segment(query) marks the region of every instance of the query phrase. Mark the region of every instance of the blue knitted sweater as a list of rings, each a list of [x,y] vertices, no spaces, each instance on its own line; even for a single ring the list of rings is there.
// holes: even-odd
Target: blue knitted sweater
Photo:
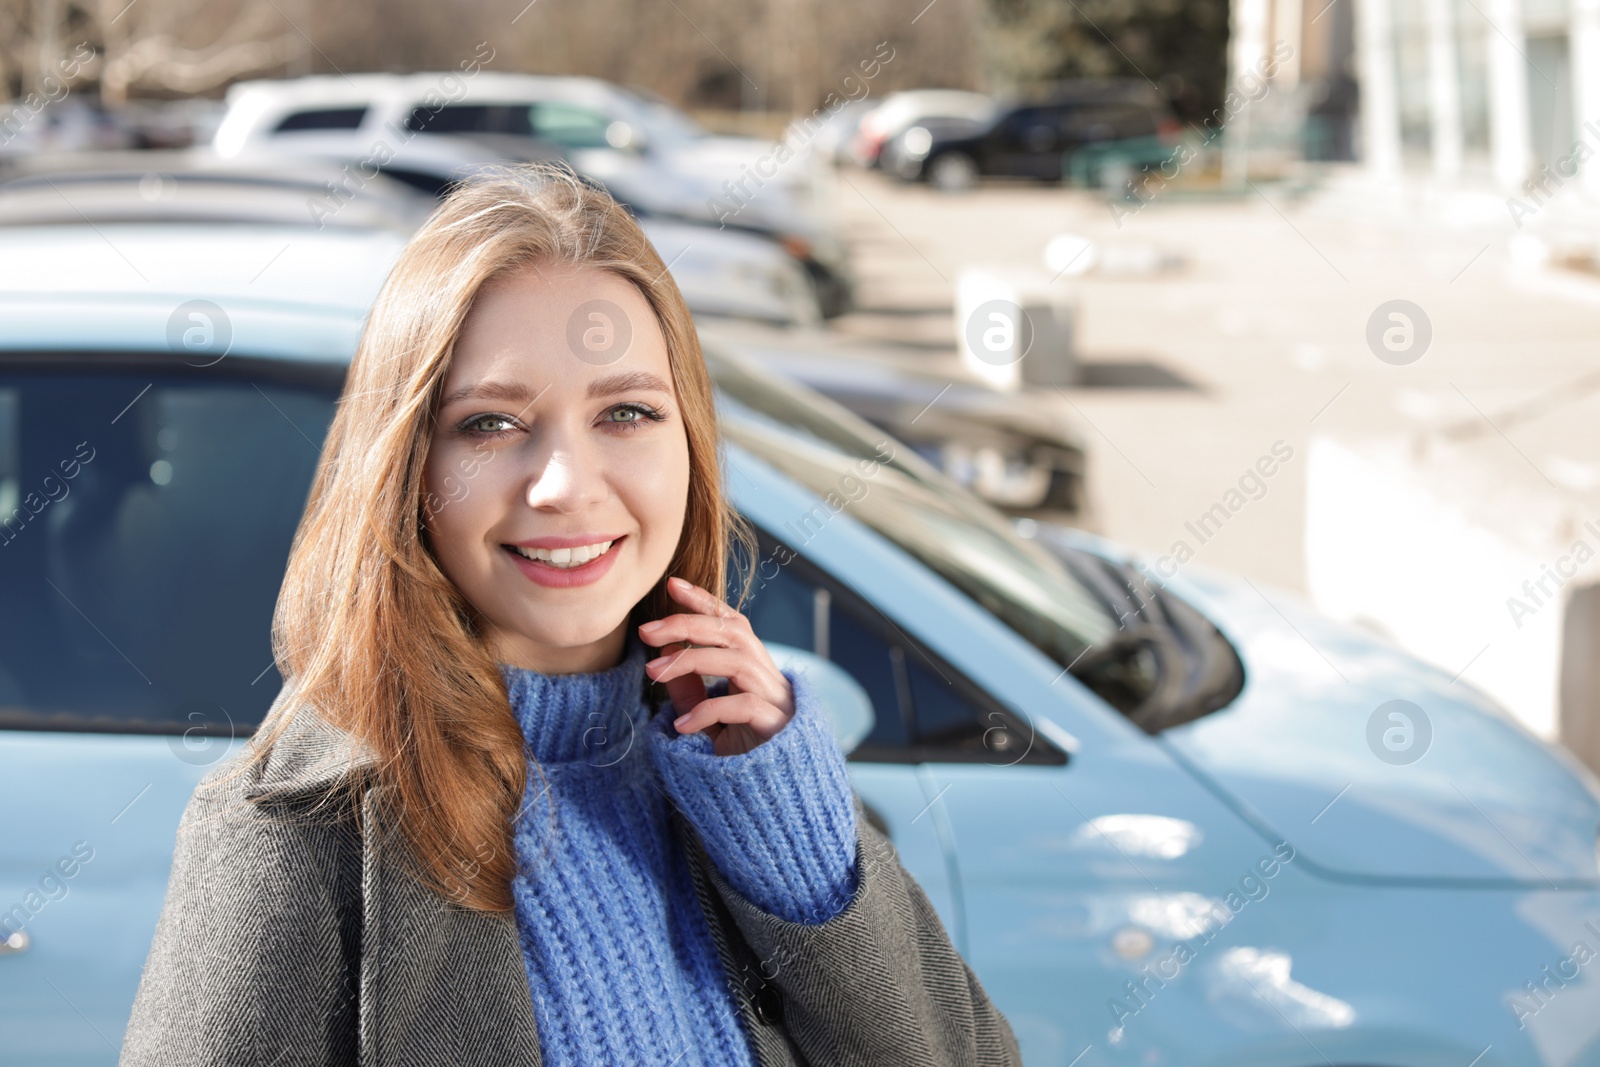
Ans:
[[[797,712],[777,734],[747,753],[718,757],[704,733],[679,735],[671,721],[678,714],[667,700],[653,716],[645,699],[644,663],[654,653],[631,635],[623,663],[595,674],[555,675],[499,664],[531,757],[526,796],[514,833],[519,869],[511,888],[546,1067],[604,1063],[650,1063],[689,1067],[754,1063],[731,989],[697,899],[686,859],[671,834],[664,795],[669,793],[700,835],[710,858],[734,888],[760,909],[796,923],[821,923],[841,912],[857,891],[855,814],[843,754],[803,675],[789,675]]]

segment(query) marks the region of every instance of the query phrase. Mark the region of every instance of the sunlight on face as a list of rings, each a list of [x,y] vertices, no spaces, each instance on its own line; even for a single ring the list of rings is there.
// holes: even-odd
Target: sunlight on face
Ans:
[[[679,544],[686,513],[690,466],[688,445],[661,327],[643,295],[626,279],[592,266],[543,263],[519,269],[483,287],[465,319],[443,387],[424,477],[425,527],[442,570],[481,615],[486,639],[500,662],[555,673],[601,670],[616,664],[622,655],[628,612],[663,576]]]

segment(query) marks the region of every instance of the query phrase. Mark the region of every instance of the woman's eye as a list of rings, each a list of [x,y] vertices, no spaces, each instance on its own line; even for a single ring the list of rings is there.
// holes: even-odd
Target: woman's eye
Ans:
[[[492,414],[485,414],[473,417],[461,423],[458,429],[463,432],[480,436],[495,436],[506,431],[511,424],[510,420],[503,416]]]
[[[639,425],[646,421],[662,421],[665,417],[654,409],[642,404],[624,404],[610,409],[606,414],[603,421],[632,427]]]

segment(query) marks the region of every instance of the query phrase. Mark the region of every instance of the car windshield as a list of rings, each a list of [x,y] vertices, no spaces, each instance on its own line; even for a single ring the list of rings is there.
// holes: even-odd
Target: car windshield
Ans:
[[[1119,622],[1052,552],[1017,535],[1004,518],[902,446],[894,450],[894,458],[872,477],[870,487],[848,506],[852,515],[933,569],[1061,665],[1069,668],[1092,647],[1109,645],[1119,632]],[[839,492],[840,479],[855,473],[858,458],[883,459],[886,437],[848,412],[722,353],[706,353],[728,416],[722,425],[726,438],[820,495]]]

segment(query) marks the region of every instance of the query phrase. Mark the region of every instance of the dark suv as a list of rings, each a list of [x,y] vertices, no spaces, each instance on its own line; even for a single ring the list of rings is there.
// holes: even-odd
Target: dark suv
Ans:
[[[969,189],[981,176],[1028,178],[1088,185],[1101,185],[1113,168],[1158,164],[1176,147],[1181,125],[1162,96],[1148,83],[1137,79],[1097,79],[1060,82],[1049,91],[1003,106],[983,125],[942,123],[911,127],[884,148],[885,169],[907,181],[928,180],[947,192]]]

